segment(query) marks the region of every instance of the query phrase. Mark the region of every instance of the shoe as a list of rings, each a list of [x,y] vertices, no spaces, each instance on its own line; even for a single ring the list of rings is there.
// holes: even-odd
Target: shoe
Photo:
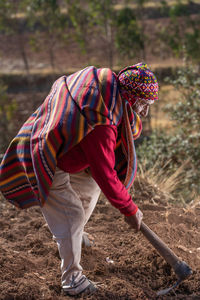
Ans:
[[[94,294],[98,289],[96,285],[92,282],[90,280],[90,283],[87,287],[77,294],[72,294],[72,292],[68,291],[63,291],[63,292],[65,296],[69,296],[75,298],[83,297],[84,296],[88,296]]]

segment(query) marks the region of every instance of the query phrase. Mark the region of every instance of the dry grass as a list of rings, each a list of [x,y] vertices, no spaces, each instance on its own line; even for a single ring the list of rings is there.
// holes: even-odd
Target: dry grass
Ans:
[[[175,199],[173,195],[179,189],[183,179],[184,175],[184,169],[188,162],[186,162],[179,167],[172,175],[165,171],[165,167],[170,164],[170,161],[166,163],[166,165],[162,168],[158,168],[157,164],[153,168],[149,169],[146,168],[146,163],[145,161],[141,166],[135,181],[134,185],[134,189],[139,197],[155,204],[171,202],[177,202],[185,204],[185,200],[181,197]]]
[[[187,205],[185,210],[188,211],[193,211],[198,207],[200,207],[200,196],[198,195],[194,195],[194,200],[192,201]]]

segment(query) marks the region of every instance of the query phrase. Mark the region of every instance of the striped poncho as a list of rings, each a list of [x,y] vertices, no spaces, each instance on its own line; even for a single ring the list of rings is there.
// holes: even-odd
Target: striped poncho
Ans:
[[[49,94],[43,103],[30,117],[24,124],[16,136],[10,144],[1,163],[0,170],[0,189],[6,199],[19,208],[27,208],[36,205],[42,206],[47,199],[54,175],[57,163],[57,158],[64,154],[83,139],[96,125],[117,125],[119,130],[116,152],[116,170],[121,181],[129,188],[134,180],[137,165],[134,144],[134,139],[138,137],[141,131],[141,122],[138,115],[133,112],[129,104],[121,99],[118,87],[116,76],[110,69],[105,68],[97,69],[94,67],[88,67],[69,76],[62,76],[54,83]]]

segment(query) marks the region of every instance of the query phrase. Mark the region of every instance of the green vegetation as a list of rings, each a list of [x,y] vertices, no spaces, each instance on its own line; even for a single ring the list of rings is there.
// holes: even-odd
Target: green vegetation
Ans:
[[[63,43],[67,41],[67,34],[64,29],[65,29],[67,20],[65,16],[61,12],[61,8],[59,5],[57,0],[39,0],[33,1],[27,0],[23,0],[26,10],[26,17],[28,22],[27,25],[33,32],[34,30],[34,35],[31,35],[29,42],[33,50],[38,51],[42,48],[45,50],[49,57],[50,64],[53,70],[55,69],[55,56],[56,46],[57,40],[59,43]],[[41,36],[40,34],[42,30],[46,33],[42,37],[42,43],[41,40]],[[39,28],[35,31],[34,28],[38,24],[40,24]]]
[[[200,44],[200,29],[199,31],[200,23],[200,17],[195,14],[191,15],[189,11],[187,6],[181,0],[177,0],[176,3],[171,6],[168,6],[167,1],[163,1],[163,6],[168,12],[169,22],[164,26],[160,27],[159,36],[163,43],[169,47],[177,57],[195,62],[196,63],[200,64],[200,54],[199,50]]]
[[[0,83],[0,131],[0,153],[3,153],[8,145],[12,136],[13,130],[13,124],[11,120],[12,120],[13,115],[17,107],[15,99],[10,102],[8,101],[7,88],[1,81]]]
[[[142,165],[145,156],[146,169],[154,168],[157,174],[161,168],[165,172],[168,177],[181,167],[183,168],[179,175],[180,178],[179,183],[175,191],[172,192],[180,199],[182,196],[187,202],[192,201],[195,194],[200,194],[199,180],[200,176],[200,150],[199,146],[200,136],[200,80],[198,71],[188,66],[183,70],[179,71],[177,75],[177,79],[173,81],[174,88],[180,90],[181,97],[176,104],[170,103],[166,106],[166,110],[169,114],[174,123],[174,129],[172,133],[168,134],[164,131],[154,131],[150,137],[144,141],[138,149],[138,155]]]
[[[119,51],[120,55],[124,56],[125,55],[126,55],[130,58],[134,58],[137,54],[137,52],[144,48],[144,43],[142,38],[141,29],[136,19],[136,17],[134,11],[127,7],[119,11],[117,15],[116,22],[117,31],[116,34],[116,45]]]

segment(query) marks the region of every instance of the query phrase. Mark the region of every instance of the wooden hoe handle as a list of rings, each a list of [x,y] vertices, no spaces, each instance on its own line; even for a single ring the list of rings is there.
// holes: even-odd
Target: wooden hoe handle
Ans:
[[[179,260],[179,259],[173,252],[151,229],[143,222],[142,221],[141,227],[140,229],[143,234],[148,240],[152,245],[160,254],[166,261],[168,263],[173,267]]]

